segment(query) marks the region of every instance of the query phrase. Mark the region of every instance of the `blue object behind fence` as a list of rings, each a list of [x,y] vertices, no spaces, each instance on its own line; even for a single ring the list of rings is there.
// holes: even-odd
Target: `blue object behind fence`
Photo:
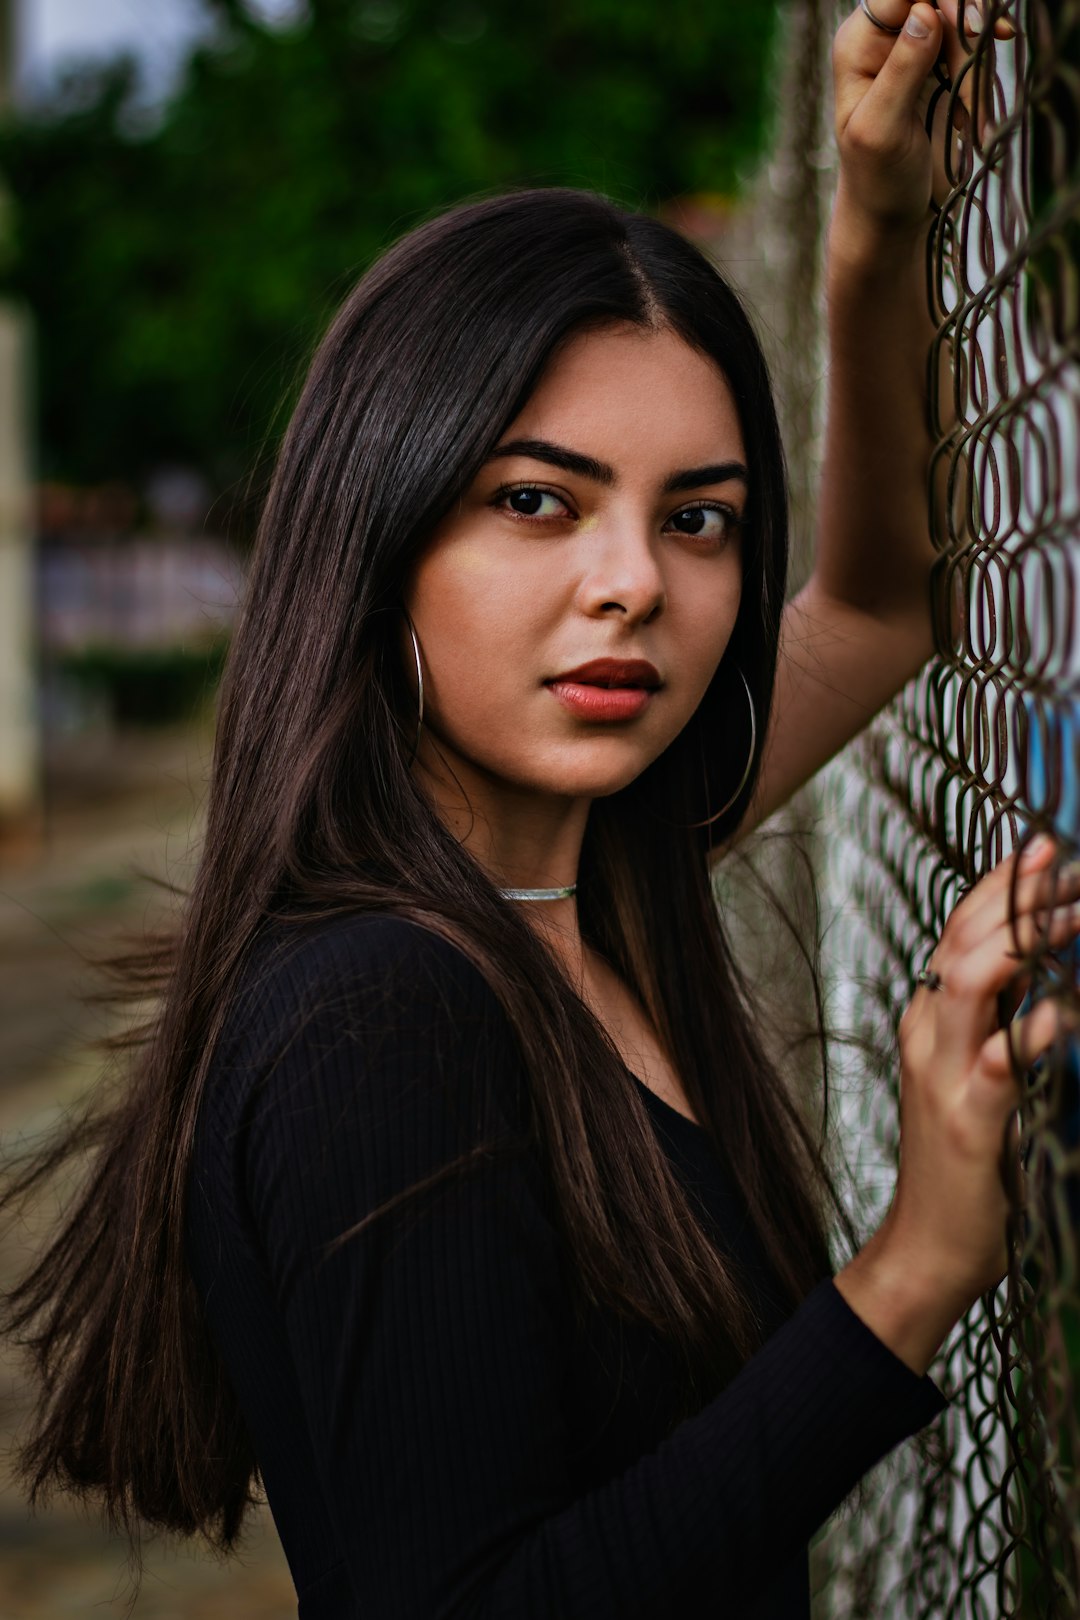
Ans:
[[[1073,699],[1066,706],[1051,706],[1025,694],[1027,757],[1026,799],[1033,819],[1054,830],[1067,849],[1075,854],[1080,837],[1080,701]],[[1072,1158],[1080,1147],[1080,1042],[1073,1036],[1068,1045],[1064,1061],[1062,1104],[1055,1134],[1065,1154]],[[1063,1202],[1072,1231],[1080,1230],[1080,1172],[1073,1170],[1064,1177]],[[1057,1268],[1063,1259],[1059,1215],[1062,1203],[1050,1197],[1041,1215],[1047,1224]],[[1075,943],[1063,951],[1053,953],[1054,960],[1071,972],[1075,983],[1080,975],[1080,944]],[[1045,1074],[1046,1060],[1040,1060],[1030,1072],[1037,1082]],[[1034,1005],[1029,992],[1015,1015],[1021,1017]]]

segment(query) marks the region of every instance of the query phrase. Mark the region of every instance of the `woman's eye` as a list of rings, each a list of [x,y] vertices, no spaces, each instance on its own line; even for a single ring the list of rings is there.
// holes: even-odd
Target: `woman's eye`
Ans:
[[[554,493],[532,486],[518,488],[504,493],[500,500],[507,502],[511,510],[521,516],[545,518],[557,517],[566,513],[566,506]]]
[[[726,508],[697,506],[686,508],[675,514],[669,521],[681,533],[706,540],[718,542],[728,539],[740,521],[734,512]]]

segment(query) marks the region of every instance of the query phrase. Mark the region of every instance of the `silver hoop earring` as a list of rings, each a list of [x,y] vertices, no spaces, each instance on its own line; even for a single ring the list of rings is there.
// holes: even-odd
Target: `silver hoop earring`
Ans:
[[[414,626],[410,616],[406,610],[402,608],[407,624],[412,642],[416,668],[418,696],[418,715],[416,737],[408,763],[410,767],[416,757],[421,736],[424,710],[424,690],[422,669],[419,645]]]
[[[711,816],[702,821],[688,824],[689,829],[703,828],[710,825],[731,808],[742,792],[750,775],[755,756],[757,740],[757,728],[756,713],[750,687],[741,667],[735,666],[743,684],[749,705],[751,732],[749,753],[746,764],[736,788],[724,805]]]

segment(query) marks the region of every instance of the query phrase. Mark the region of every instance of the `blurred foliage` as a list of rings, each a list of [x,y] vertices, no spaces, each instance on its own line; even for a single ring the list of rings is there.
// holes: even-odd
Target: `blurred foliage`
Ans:
[[[202,645],[133,648],[102,644],[64,651],[55,657],[56,668],[86,691],[99,692],[105,699],[111,720],[117,723],[153,725],[199,718],[211,704],[227,651],[227,637],[219,637]]]
[[[328,315],[373,256],[411,225],[459,199],[516,184],[567,184],[595,188],[640,208],[699,190],[731,195],[764,141],[776,7],[771,3],[701,5],[695,0],[393,0],[311,0],[305,17],[288,29],[256,22],[239,0],[203,0],[214,26],[208,42],[193,53],[178,89],[156,119],[139,113],[135,64],[124,60],[68,76],[46,104],[22,110],[0,132],[0,162],[15,202],[14,258],[3,268],[6,287],[29,302],[38,324],[42,476],[88,483],[110,476],[138,480],[157,463],[182,461],[203,470],[217,490],[234,489],[273,435],[311,346]]]

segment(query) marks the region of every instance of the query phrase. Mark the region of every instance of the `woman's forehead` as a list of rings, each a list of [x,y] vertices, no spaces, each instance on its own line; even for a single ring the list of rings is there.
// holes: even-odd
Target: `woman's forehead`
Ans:
[[[728,460],[746,462],[740,419],[732,392],[719,366],[667,327],[659,330],[623,324],[575,334],[557,351],[519,415],[501,436],[501,442],[535,440],[564,445],[617,471],[641,469],[643,456],[652,465],[702,466]]]

